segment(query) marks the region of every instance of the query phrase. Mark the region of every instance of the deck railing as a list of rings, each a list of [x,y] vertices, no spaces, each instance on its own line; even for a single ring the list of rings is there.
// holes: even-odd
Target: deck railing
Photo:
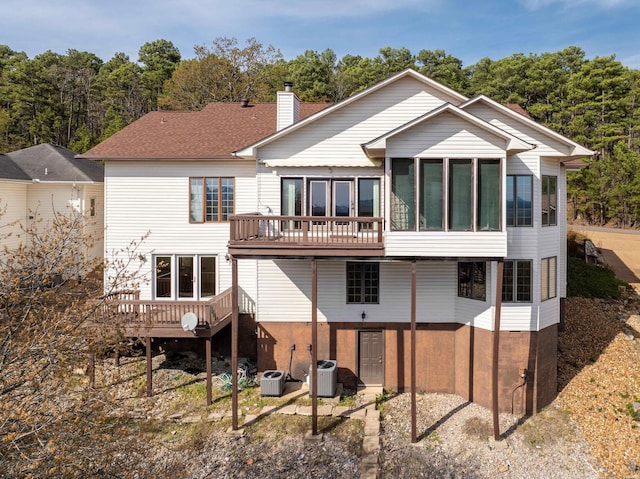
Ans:
[[[362,217],[281,216],[260,215],[253,214],[230,216],[230,245],[238,246],[245,242],[255,246],[268,244],[272,246],[279,244],[286,245],[309,246],[316,248],[330,248],[338,246],[371,248],[383,246],[383,218]]]
[[[232,292],[230,288],[206,301],[173,301],[128,299],[134,295],[129,292],[122,294],[118,293],[110,295],[104,298],[96,313],[101,321],[112,321],[127,329],[133,329],[142,330],[146,328],[181,328],[182,317],[188,312],[194,313],[198,319],[197,329],[202,328],[212,330],[232,314]]]

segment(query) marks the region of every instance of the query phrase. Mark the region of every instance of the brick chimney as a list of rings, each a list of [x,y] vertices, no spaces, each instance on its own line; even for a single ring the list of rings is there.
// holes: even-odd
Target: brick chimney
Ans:
[[[285,90],[277,92],[277,129],[278,131],[291,125],[299,121],[300,113],[300,101],[296,94],[293,91],[293,82],[285,82]]]

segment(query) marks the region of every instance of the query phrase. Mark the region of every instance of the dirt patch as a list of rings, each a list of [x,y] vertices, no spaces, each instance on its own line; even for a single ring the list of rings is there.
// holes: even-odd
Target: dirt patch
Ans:
[[[618,278],[626,282],[640,285],[640,236],[639,232],[610,231],[610,229],[573,226],[568,228],[590,239],[601,252],[605,262],[614,272]]]

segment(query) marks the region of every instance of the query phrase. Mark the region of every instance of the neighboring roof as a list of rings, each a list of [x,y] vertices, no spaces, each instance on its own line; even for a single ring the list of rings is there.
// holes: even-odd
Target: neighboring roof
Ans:
[[[531,117],[525,109],[523,108],[518,104],[510,103],[506,103],[505,106],[510,109],[530,119],[531,119]]]
[[[31,181],[32,178],[23,171],[9,156],[0,153],[0,179],[7,179],[18,180]]]
[[[44,143],[5,154],[4,156],[11,160],[14,166],[9,166],[9,161],[2,165],[2,178],[37,180],[44,182],[104,182],[104,169],[102,165],[94,161],[75,158],[75,152],[63,147],[48,143]],[[4,176],[9,174],[13,171],[14,177]]]
[[[509,107],[501,104],[483,95],[480,95],[469,100],[460,106],[461,109],[464,109],[470,105],[481,102],[496,110],[504,112],[508,116],[518,121],[526,124],[547,136],[557,140],[571,148],[571,153],[569,157],[581,158],[587,156],[593,156],[594,152],[543,125],[542,125],[531,119],[528,115],[524,116],[520,113]]]
[[[272,134],[276,131],[277,103],[258,103],[243,107],[238,103],[224,103],[218,102],[209,104],[199,112],[180,112],[158,111],[150,112],[88,151],[77,157],[97,159],[224,159],[233,158],[232,152]],[[304,119],[330,105],[329,103],[300,103],[300,119]]]
[[[362,147],[368,157],[377,157],[381,151],[385,150],[387,140],[398,134],[436,117],[446,112],[451,114],[488,132],[505,140],[506,146],[505,150],[509,151],[510,154],[533,149],[534,146],[499,128],[483,120],[472,115],[449,103],[445,104],[409,122],[402,125],[367,143],[362,145]]]
[[[576,159],[574,159],[567,161],[562,162],[562,165],[566,167],[567,170],[576,171],[581,169],[587,166],[588,165],[585,161],[580,158]]]
[[[321,118],[349,105],[365,96],[369,95],[405,77],[411,77],[455,99],[461,103],[466,102],[468,98],[457,92],[411,69],[407,69],[392,76],[358,93],[327,108],[310,118],[296,123],[274,133],[269,136],[257,139],[253,144],[247,143],[245,147],[237,151],[238,156],[245,157],[255,156],[255,149],[264,146],[279,138],[299,129],[311,122],[316,121]]]

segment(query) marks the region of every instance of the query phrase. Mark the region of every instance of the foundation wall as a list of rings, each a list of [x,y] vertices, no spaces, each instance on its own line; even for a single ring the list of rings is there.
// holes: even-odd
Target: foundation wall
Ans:
[[[456,324],[419,324],[416,335],[416,384],[418,390],[456,394],[486,407],[491,408],[492,331]],[[499,355],[499,403],[501,411],[532,414],[551,402],[555,398],[557,386],[557,325],[538,332],[501,332]],[[396,324],[382,323],[334,323],[319,322],[318,327],[318,359],[335,359],[338,364],[338,381],[352,388],[358,384],[358,343],[360,330],[382,330],[384,339],[384,384],[387,389],[409,391],[411,379],[410,325],[405,323]],[[258,370],[277,369],[289,371],[294,379],[305,380],[310,364],[311,323],[270,322],[257,324]],[[521,368],[526,369],[526,383],[520,375]]]

